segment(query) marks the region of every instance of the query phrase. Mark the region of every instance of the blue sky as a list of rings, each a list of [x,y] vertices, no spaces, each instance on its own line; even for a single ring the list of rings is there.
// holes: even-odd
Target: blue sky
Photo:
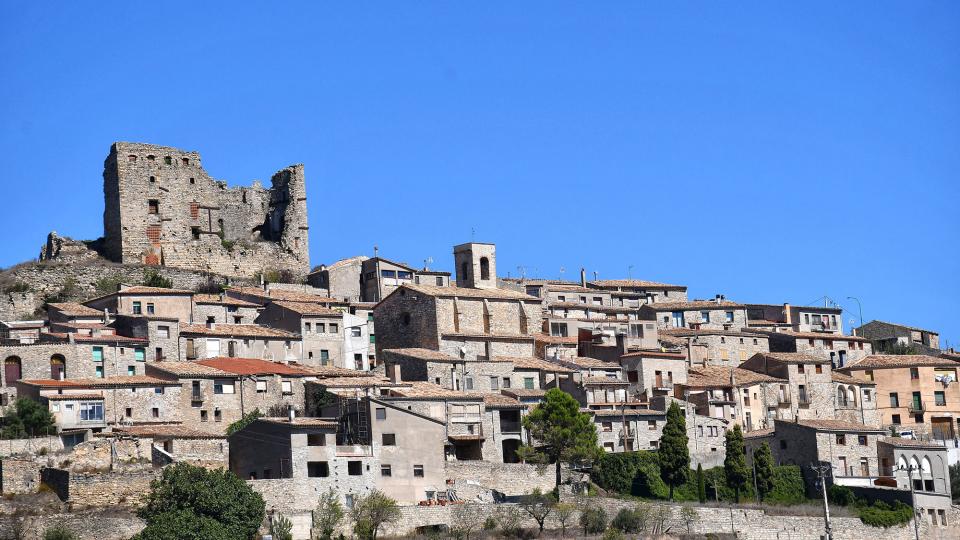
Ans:
[[[500,2],[262,3],[46,3],[6,1],[0,4],[0,125],[3,245],[0,264],[9,265],[35,256],[49,230],[81,239],[102,235],[102,162],[114,140],[150,142],[199,151],[210,174],[236,185],[264,178],[289,163],[306,163],[313,264],[379,250],[382,256],[417,264],[432,256],[435,268],[452,269],[452,245],[472,239],[498,243],[498,272],[574,277],[582,266],[604,278],[632,277],[685,284],[696,298],[721,293],[741,302],[806,303],[828,296],[851,308],[850,295],[862,299],[864,316],[937,329],[951,343],[960,345],[960,321],[955,314],[960,295],[960,187],[960,4],[953,2],[812,2],[794,3]]]

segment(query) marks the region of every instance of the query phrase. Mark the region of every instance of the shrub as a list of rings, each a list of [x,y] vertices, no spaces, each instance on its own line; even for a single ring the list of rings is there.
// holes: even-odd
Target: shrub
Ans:
[[[769,503],[778,504],[801,504],[806,500],[804,483],[801,470],[799,466],[791,465],[773,467],[773,474],[772,478],[773,484],[772,490],[766,495],[764,501]]]
[[[598,534],[603,532],[607,526],[607,515],[604,509],[599,506],[591,505],[583,509],[580,516],[579,523],[585,534]]]
[[[638,533],[642,531],[643,525],[640,514],[635,509],[624,508],[619,511],[611,522],[610,527],[617,530],[628,533]]]
[[[117,292],[123,280],[118,276],[105,276],[98,279],[94,284],[97,294],[105,295]]]
[[[875,527],[882,527],[886,528],[907,523],[913,518],[913,508],[897,500],[893,507],[882,501],[876,501],[872,506],[865,506],[859,509],[859,516],[863,523]]]
[[[172,288],[173,284],[171,280],[160,275],[158,271],[154,269],[145,269],[142,285],[151,287],[166,288]]]
[[[226,434],[229,436],[243,429],[257,419],[264,415],[257,408],[243,416],[238,420],[232,423],[227,427]]]
[[[610,528],[601,536],[602,540],[625,540],[624,534],[618,529],[614,528]]]
[[[293,526],[291,521],[280,513],[277,516],[270,520],[270,532],[273,536],[274,540],[293,540],[292,531]]]
[[[833,484],[828,489],[828,499],[830,503],[840,506],[848,506],[856,503],[856,497],[849,487]]]
[[[31,289],[30,285],[21,281],[17,281],[12,284],[4,288],[2,292],[9,293],[16,293],[29,292]]]
[[[79,537],[72,531],[63,525],[55,525],[55,526],[44,531],[43,540],[78,540]]]
[[[495,518],[489,515],[484,521],[482,528],[483,530],[488,531],[495,530],[498,526]]]

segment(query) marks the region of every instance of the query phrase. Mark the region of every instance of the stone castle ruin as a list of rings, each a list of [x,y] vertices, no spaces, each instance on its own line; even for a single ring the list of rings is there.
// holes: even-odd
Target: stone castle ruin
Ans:
[[[305,177],[302,163],[286,167],[274,174],[269,190],[256,181],[249,187],[228,187],[226,182],[212,179],[202,167],[199,153],[168,147],[136,143],[116,142],[104,163],[104,192],[105,196],[103,254],[111,260],[125,264],[158,265],[213,273],[227,276],[248,277],[271,271],[288,270],[299,276],[310,271]]]

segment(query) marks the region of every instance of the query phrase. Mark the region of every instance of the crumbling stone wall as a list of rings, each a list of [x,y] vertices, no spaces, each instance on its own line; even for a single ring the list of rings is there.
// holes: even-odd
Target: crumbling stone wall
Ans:
[[[104,252],[110,259],[125,263],[138,263],[201,270],[229,276],[249,276],[269,270],[289,269],[304,277],[309,271],[308,236],[306,194],[303,166],[298,164],[284,168],[273,175],[271,189],[266,189],[258,181],[249,187],[229,188],[226,183],[211,178],[201,165],[199,154],[174,148],[145,144],[118,142],[113,145],[104,165]]]

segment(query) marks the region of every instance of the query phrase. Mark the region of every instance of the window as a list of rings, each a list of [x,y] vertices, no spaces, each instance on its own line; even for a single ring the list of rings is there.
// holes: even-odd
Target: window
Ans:
[[[95,366],[95,374],[96,378],[104,378],[104,370],[103,366]]]
[[[348,461],[348,475],[353,476],[358,476],[362,475],[362,461]]]
[[[326,446],[325,434],[321,433],[309,433],[307,436],[307,446]]]
[[[214,414],[214,418],[215,422],[222,422],[222,411],[219,409],[215,409]]]
[[[169,338],[170,336],[170,327],[168,326],[158,326],[157,329],[158,337],[161,338]]]
[[[534,389],[534,378],[532,377],[525,377],[524,380],[524,388],[527,389]]]
[[[201,422],[207,422],[208,420],[208,413],[205,409],[200,411],[200,416]]]
[[[83,402],[79,404],[80,421],[103,421],[103,403],[93,402]]]
[[[470,376],[466,376],[465,379],[465,389],[468,390],[473,390],[474,388],[474,381],[472,377]]]
[[[339,333],[339,327],[337,323],[330,323],[329,325],[330,333],[334,334]]]
[[[672,312],[672,323],[673,327],[680,328],[686,327],[685,326],[684,318],[684,314],[681,310],[676,312]]]
[[[159,411],[159,407],[153,407],[151,410],[151,414],[152,418],[157,419],[160,417]]]
[[[396,278],[396,271],[392,270],[381,270],[381,277],[386,278]]]
[[[918,368],[913,367],[915,368],[910,368],[910,378],[914,380],[919,379],[919,372]]]
[[[413,468],[414,477],[424,477],[424,469],[423,465],[414,465]]]
[[[148,214],[153,214],[155,215],[159,213],[159,200],[148,200]]]
[[[708,311],[702,311],[700,315],[701,315],[701,322],[706,323],[710,323],[710,312]]]
[[[899,406],[899,404],[898,393],[892,391],[889,395],[890,402],[890,406],[894,408],[900,407]]]
[[[382,433],[382,446],[396,446],[396,435],[392,433]]]
[[[326,365],[329,359],[329,351],[327,350],[321,350],[320,353],[320,357],[321,363],[322,365]]]
[[[155,305],[152,303],[148,303],[147,306],[147,314],[155,314]]]
[[[798,373],[805,373],[805,365],[803,364],[798,364],[798,369],[797,367]]]
[[[551,323],[550,327],[552,336],[566,337],[568,336],[567,323]]]
[[[382,466],[381,464],[381,476],[384,477],[390,477],[392,476],[391,465],[387,464],[383,464]]]
[[[729,311],[725,312],[725,322],[728,323],[733,323],[734,321],[734,312],[732,311]]]
[[[351,337],[358,338],[356,337],[361,337],[361,328],[359,327],[351,327]]]
[[[892,423],[897,425],[901,424],[901,418],[899,414],[893,414],[891,418]]]
[[[444,284],[443,279],[441,276],[437,276],[436,279],[436,286],[443,286]]]
[[[858,444],[862,446],[866,446],[867,444],[867,436],[865,435],[858,435]]]
[[[499,388],[499,378],[495,376],[491,376],[490,379],[490,384],[491,390],[498,390]]]
[[[406,271],[397,271],[397,277],[398,279],[407,280],[411,280],[412,278],[412,272]]]
[[[480,264],[480,275],[481,273],[480,280],[490,280],[490,265],[488,257],[481,257],[479,262]]]
[[[511,382],[509,377],[503,377],[502,380],[502,388],[510,388],[511,386]]]
[[[935,403],[936,406],[945,406],[946,404],[945,395],[944,391],[934,391]]]
[[[316,323],[316,332],[319,333],[326,333],[326,324],[324,323],[318,323],[320,322]]]
[[[308,477],[329,477],[329,464],[325,461],[307,461],[308,471]]]
[[[214,380],[214,394],[234,394],[234,381],[230,380]]]
[[[369,342],[372,344],[375,344],[376,340],[375,341],[375,336],[374,334],[370,334],[369,338]]]
[[[125,417],[129,418],[132,417],[132,408],[128,407],[126,408],[125,409]]]
[[[284,394],[288,394],[288,395],[293,393],[292,386],[292,382],[288,380],[284,380],[286,381],[281,381],[281,385],[282,393]]]
[[[146,361],[145,360],[145,349],[143,348],[135,348],[134,351],[134,357],[135,361],[142,362]]]
[[[135,300],[132,304],[132,312],[134,315],[138,315],[142,314],[142,306],[141,302]]]
[[[345,507],[349,509],[353,509],[354,507],[354,499],[352,494],[349,494],[345,495],[345,504],[344,502]]]
[[[601,426],[603,432],[612,432],[612,422],[603,422],[602,421]]]
[[[136,367],[134,366],[128,366],[127,371],[127,375],[130,376],[135,376],[136,374]]]
[[[257,393],[265,393],[267,390],[267,381],[260,380],[256,380],[258,381],[255,381],[255,388]]]
[[[656,430],[657,426],[657,422],[654,420],[649,420],[648,423],[648,430]],[[702,425],[701,427],[700,425],[701,429],[702,431]]]
[[[386,408],[382,407],[379,407],[375,409],[375,418],[378,420],[385,420],[386,418]]]
[[[845,440],[845,434],[836,434],[836,444],[839,445],[844,445],[846,444]]]
[[[164,394],[165,392],[165,391],[164,387],[160,386],[162,387],[155,387],[154,390],[155,394]]]
[[[304,334],[308,334],[312,332],[312,323],[310,322],[304,322]]]

